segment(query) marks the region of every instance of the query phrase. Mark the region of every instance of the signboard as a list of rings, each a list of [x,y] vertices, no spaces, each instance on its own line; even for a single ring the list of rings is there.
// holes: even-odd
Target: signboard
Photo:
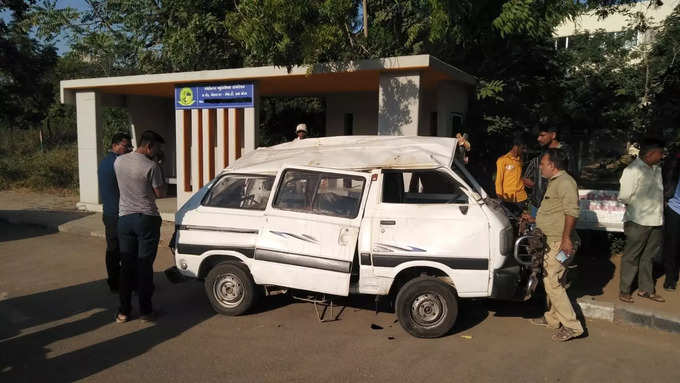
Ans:
[[[252,83],[233,83],[229,84],[192,85],[184,86],[175,86],[175,109],[203,109],[226,108],[248,108],[254,106],[253,100],[254,86]]]
[[[612,190],[597,190],[579,189],[579,199],[580,215],[576,227],[579,229],[602,230],[619,232],[623,232],[623,216],[626,209],[625,205],[617,200],[618,195],[618,191]]]

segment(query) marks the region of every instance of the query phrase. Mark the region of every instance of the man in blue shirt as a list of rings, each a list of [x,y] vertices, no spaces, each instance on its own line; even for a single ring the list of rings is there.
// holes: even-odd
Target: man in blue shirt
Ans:
[[[115,293],[118,291],[120,268],[120,256],[117,224],[118,226],[119,202],[119,190],[114,168],[114,162],[118,156],[130,152],[131,148],[131,136],[125,133],[117,133],[112,137],[111,150],[103,159],[99,165],[98,172],[99,189],[100,195],[103,205],[103,222],[105,226],[106,246],[106,256],[105,258],[108,277],[107,281],[111,292]]]
[[[665,271],[665,281],[663,286],[666,291],[675,291],[679,275],[678,268],[678,259],[680,256],[680,228],[680,153],[679,153],[667,159],[664,168],[664,196],[666,200],[664,223],[665,229],[664,257]]]

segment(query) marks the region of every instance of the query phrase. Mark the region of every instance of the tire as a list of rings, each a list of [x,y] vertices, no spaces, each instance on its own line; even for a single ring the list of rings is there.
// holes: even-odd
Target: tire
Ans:
[[[224,262],[218,264],[211,269],[204,281],[204,288],[211,305],[216,312],[224,315],[235,316],[242,315],[252,308],[259,298],[260,294],[247,268],[235,262]]]
[[[395,303],[397,315],[401,326],[410,334],[419,338],[436,338],[447,334],[454,326],[458,311],[456,294],[454,288],[437,278],[428,276],[421,276],[408,281],[398,292]]]

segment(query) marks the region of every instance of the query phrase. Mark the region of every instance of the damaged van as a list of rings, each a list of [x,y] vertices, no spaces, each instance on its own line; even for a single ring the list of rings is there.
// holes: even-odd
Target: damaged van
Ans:
[[[194,195],[177,213],[175,237],[172,244],[176,267],[183,276],[203,280],[208,300],[217,312],[228,315],[239,315],[249,311],[266,292],[276,288],[336,296],[366,294],[391,298],[400,323],[407,332],[418,337],[439,337],[450,331],[456,322],[459,299],[487,297],[512,300],[528,299],[535,287],[536,277],[532,276],[531,259],[522,258],[522,243],[502,208],[491,200],[465,168],[454,160],[456,139],[433,137],[350,136],[300,140],[255,150],[242,157]]]

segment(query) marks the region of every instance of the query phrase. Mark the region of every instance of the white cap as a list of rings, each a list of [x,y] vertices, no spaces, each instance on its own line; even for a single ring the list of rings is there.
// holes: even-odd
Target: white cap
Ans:
[[[296,134],[301,131],[302,131],[308,134],[308,130],[306,124],[302,123],[301,123],[297,125],[296,130]]]

